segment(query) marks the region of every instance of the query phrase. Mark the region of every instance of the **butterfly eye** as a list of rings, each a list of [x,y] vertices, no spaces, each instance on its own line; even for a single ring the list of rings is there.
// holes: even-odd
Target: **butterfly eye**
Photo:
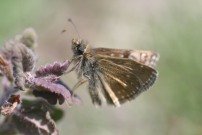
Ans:
[[[77,47],[77,51],[78,55],[82,55],[84,52],[84,47],[82,45],[78,45]]]
[[[82,42],[78,39],[72,39],[72,45],[80,45],[81,43]]]

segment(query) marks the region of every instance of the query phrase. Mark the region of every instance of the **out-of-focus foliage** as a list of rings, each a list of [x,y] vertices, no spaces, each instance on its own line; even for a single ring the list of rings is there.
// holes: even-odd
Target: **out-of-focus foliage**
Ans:
[[[55,121],[60,119],[63,115],[63,111],[54,107],[49,105],[48,103],[43,100],[37,99],[39,100],[32,100],[34,101],[27,100],[23,100],[21,105],[22,105],[20,109],[18,108],[15,109],[11,116],[5,118],[4,122],[1,124],[0,133],[3,134],[13,134],[13,135],[20,132],[22,134],[32,134],[38,135],[36,134],[50,135],[48,134],[58,135],[59,133],[56,127],[55,122]]]
[[[71,57],[70,43],[72,38],[78,37],[75,31],[67,21],[70,16],[74,22],[82,38],[87,39],[93,47],[105,47],[116,48],[153,50],[159,52],[161,56],[157,68],[159,71],[159,77],[156,84],[148,91],[144,93],[134,101],[126,104],[119,108],[104,107],[100,109],[94,108],[91,103],[86,88],[83,86],[75,92],[84,100],[84,107],[74,107],[66,111],[67,115],[59,124],[59,129],[62,134],[95,134],[99,135],[114,134],[119,135],[126,134],[131,135],[135,134],[142,135],[148,134],[153,135],[160,135],[164,134],[173,135],[177,135],[181,134],[186,135],[201,135],[202,118],[201,120],[202,108],[201,88],[202,68],[201,60],[202,54],[202,42],[201,38],[202,32],[202,1],[198,0],[186,0],[182,1],[178,0],[152,0],[148,1],[142,0],[135,0],[124,1],[120,0],[112,1],[105,0],[101,1],[94,1],[90,0],[84,1],[65,0],[59,1],[50,1],[46,0],[42,2],[38,0],[34,1],[29,1],[22,0],[14,2],[1,1],[0,8],[0,42],[2,43],[9,37],[29,26],[36,28],[37,32],[40,36],[39,56],[43,58],[38,63],[46,63],[46,61],[64,60]],[[75,74],[70,74],[67,78],[66,82],[72,86],[77,82]],[[63,29],[67,29],[65,33],[60,33]]]
[[[1,1],[0,4],[0,20],[1,18],[0,25],[1,32],[0,36],[0,40],[1,46],[3,42],[11,37],[16,34],[28,27],[35,25],[35,26],[38,25],[39,22],[35,20],[38,20],[42,18],[39,16],[47,15],[47,12],[49,11],[45,10],[43,11],[43,15],[41,14],[41,10],[43,7],[45,3],[41,2],[43,1],[38,0],[27,2],[23,0],[17,1],[12,1],[8,0],[10,1]]]
[[[16,35],[15,38],[8,40],[0,50],[0,72],[1,82],[0,84],[2,88],[0,98],[0,109],[1,115],[5,116],[0,123],[0,134],[13,134],[17,133],[26,134],[44,134],[58,135],[59,133],[56,127],[54,119],[49,115],[55,114],[54,118],[62,118],[62,112],[60,117],[56,116],[59,109],[48,109],[48,103],[56,105],[58,100],[59,104],[67,103],[69,106],[74,102],[81,103],[77,95],[72,95],[73,93],[64,82],[58,79],[67,71],[70,64],[68,60],[62,63],[58,62],[54,62],[53,64],[47,64],[46,66],[42,66],[37,70],[33,73],[35,62],[35,58],[34,49],[37,44],[37,40],[36,39],[37,35],[33,29],[27,29],[21,34]],[[31,92],[37,97],[41,97],[45,100],[39,101],[37,99],[30,101],[30,104],[24,104],[25,92],[21,91]],[[19,95],[13,95],[17,93]],[[47,102],[43,101],[46,100]]]

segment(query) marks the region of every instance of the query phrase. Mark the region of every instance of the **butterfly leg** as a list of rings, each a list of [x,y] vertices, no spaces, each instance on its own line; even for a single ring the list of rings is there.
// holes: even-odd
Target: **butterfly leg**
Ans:
[[[81,61],[79,61],[68,71],[66,71],[66,75],[67,74],[79,68],[79,67],[81,63]],[[71,59],[70,61],[70,65],[69,66],[75,61],[80,58],[83,58],[81,56],[77,56],[77,57]]]
[[[87,80],[83,78],[83,79],[80,80],[76,83],[72,89],[73,93],[74,93],[75,90],[80,86],[88,81],[89,80]]]
[[[77,88],[88,81],[89,80],[87,80],[83,78],[84,79],[79,80],[74,86],[72,89],[72,97],[76,96],[74,94]]]
[[[66,71],[66,75],[67,74],[73,71],[78,68],[78,66],[80,63],[79,62],[74,65],[76,66],[74,66],[68,71]],[[70,62],[70,64],[71,64],[71,63]]]

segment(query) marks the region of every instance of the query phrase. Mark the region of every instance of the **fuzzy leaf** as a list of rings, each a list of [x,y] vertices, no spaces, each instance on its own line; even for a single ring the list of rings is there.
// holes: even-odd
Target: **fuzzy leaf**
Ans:
[[[25,44],[20,43],[16,43],[14,47],[14,56],[18,57],[22,57],[19,59],[23,60],[21,62],[23,67],[23,71],[26,72],[28,72],[32,70],[34,66],[35,62],[33,51],[24,45]]]
[[[23,44],[21,43],[16,43],[14,47],[13,48],[13,55],[11,61],[12,61],[13,69],[13,75],[15,79],[15,83],[17,87],[21,90],[24,90],[25,80],[24,72],[27,72],[32,70],[34,66],[34,57],[32,51]]]
[[[27,86],[32,89],[35,90],[41,91],[45,91],[53,93],[60,95],[62,95],[69,105],[72,104],[72,100],[70,90],[63,86],[64,85],[57,84],[51,81],[47,80],[44,78],[36,78],[31,75],[32,74],[27,74],[26,81],[27,79]],[[48,93],[45,93],[45,96],[42,97],[47,97],[46,94]]]
[[[38,38],[36,33],[34,29],[32,28],[28,28],[26,29],[25,29],[23,33],[18,37],[16,37],[16,41],[17,39],[18,41],[23,43],[24,44],[28,47],[32,49],[36,48],[37,44],[37,40]]]
[[[59,104],[63,104],[65,100],[65,98],[60,94],[55,93],[47,91],[35,90],[37,89],[33,90],[33,95],[37,97],[41,97],[45,99],[52,105],[56,105],[58,100]]]
[[[8,80],[12,81],[13,80],[12,71],[7,61],[1,56],[0,57],[0,65],[1,73],[2,71],[4,75],[5,74],[7,76]]]
[[[21,133],[19,134],[34,135],[57,135],[59,134],[54,121],[52,118],[53,117],[57,117],[53,115],[58,115],[59,119],[61,119],[63,115],[63,112],[60,110],[52,107],[42,100],[33,101],[23,100],[21,108],[19,108],[14,112],[12,116],[6,118],[5,120],[0,127],[0,134],[3,133],[5,133],[5,131],[16,132]]]
[[[52,105],[58,104],[57,103],[58,100],[59,104],[63,104],[65,100],[65,98],[60,94],[55,93],[47,91],[33,90],[33,95],[35,95],[37,97],[41,97],[45,99]],[[72,97],[71,97],[73,102],[79,105],[83,103],[82,102],[80,98],[75,94],[73,94],[73,93],[66,84],[59,79],[60,80],[58,80],[54,83],[59,84],[63,86],[71,93]]]
[[[23,66],[23,70],[24,72],[28,72],[32,70],[34,66],[35,62],[34,54],[33,54],[32,50],[28,48],[25,48],[22,50],[21,51],[23,57],[22,62]]]
[[[82,100],[81,99],[77,94],[73,93],[72,89],[71,91],[70,89],[63,81],[59,79],[59,80],[56,81],[56,83],[62,85],[67,89],[69,90],[72,96],[72,101],[78,105],[81,105],[82,104]]]
[[[24,75],[22,62],[22,58],[20,54],[18,53],[17,52],[15,57],[14,55],[12,58],[13,71],[13,75],[15,79],[15,81],[14,81],[16,86],[21,90],[25,89],[24,88],[25,80]]]
[[[59,76],[63,75],[64,73],[67,69],[69,65],[69,61],[65,61],[64,63],[56,62],[54,64],[50,64],[43,67],[41,67],[34,73],[36,73],[36,77],[42,77],[50,75],[54,75]]]
[[[0,110],[1,110],[1,114],[5,116],[7,116],[11,114],[11,112],[12,114],[14,110],[20,102],[20,95],[12,95],[8,98],[10,99],[7,99],[1,107]]]

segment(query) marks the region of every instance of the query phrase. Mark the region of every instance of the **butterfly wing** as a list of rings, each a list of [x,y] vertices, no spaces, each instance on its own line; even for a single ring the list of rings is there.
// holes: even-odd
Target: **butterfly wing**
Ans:
[[[102,48],[93,48],[91,53],[96,54],[94,55],[98,54],[105,55],[112,57],[127,58],[132,59],[136,61],[146,65],[153,68],[156,64],[159,59],[160,55],[157,53],[151,51],[135,50],[130,50],[118,49]]]
[[[124,103],[133,99],[142,92],[146,90],[151,86],[152,86],[155,81],[157,77],[157,71],[150,67],[142,64],[130,59],[119,58],[113,57],[109,57],[105,55],[96,55],[94,56],[97,60],[96,64],[97,70],[96,74],[97,73],[100,83],[102,91],[103,94],[109,104],[113,104],[116,106],[120,106],[120,104]]]

